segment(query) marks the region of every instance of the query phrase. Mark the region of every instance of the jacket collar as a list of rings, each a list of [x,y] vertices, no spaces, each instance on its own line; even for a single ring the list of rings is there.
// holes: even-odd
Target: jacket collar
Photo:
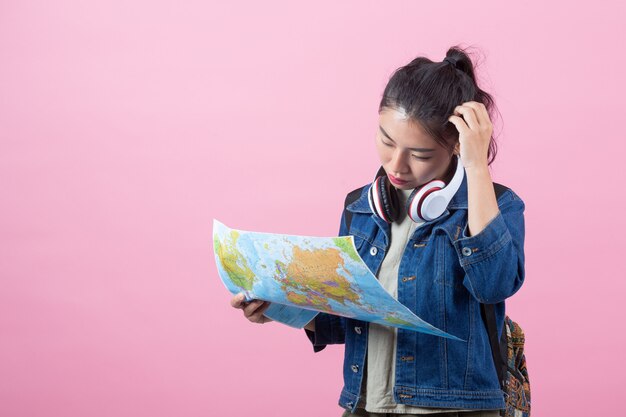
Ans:
[[[461,185],[448,205],[447,209],[468,209],[467,175],[464,173]],[[346,209],[352,212],[365,213],[372,213],[372,212],[369,206],[368,195],[368,191],[371,186],[371,183],[363,187],[360,197],[355,201],[347,206]],[[381,166],[376,177],[383,175],[386,175],[384,170]]]

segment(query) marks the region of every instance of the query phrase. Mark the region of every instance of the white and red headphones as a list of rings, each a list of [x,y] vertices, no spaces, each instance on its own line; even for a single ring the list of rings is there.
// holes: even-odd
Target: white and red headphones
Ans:
[[[457,157],[455,174],[447,186],[442,180],[433,180],[415,189],[407,199],[406,208],[408,216],[415,222],[420,223],[436,219],[444,213],[449,203],[461,185],[464,175],[464,168],[459,155]],[[396,189],[392,185],[386,175],[380,175],[372,184],[368,191],[368,199],[370,207],[373,213],[387,222],[391,223],[397,220],[400,214],[399,199]]]

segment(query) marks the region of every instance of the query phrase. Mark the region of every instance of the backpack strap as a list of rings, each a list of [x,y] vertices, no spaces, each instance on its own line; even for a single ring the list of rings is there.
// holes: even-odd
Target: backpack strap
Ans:
[[[494,182],[493,184],[495,193],[496,195],[496,200],[502,194],[506,191],[510,189],[509,188],[501,184],[497,183]]]
[[[481,315],[486,325],[492,354],[493,361],[497,374],[500,386],[503,391],[506,391],[506,378],[508,366],[508,350],[506,330],[505,326],[503,326],[501,338],[502,339],[498,340],[495,309],[493,304],[485,304],[481,303]]]
[[[349,232],[351,222],[353,213],[347,210],[347,206],[357,200],[360,196],[362,191],[365,186],[364,186],[352,191],[346,196],[344,204],[344,214],[346,226],[346,230]]]

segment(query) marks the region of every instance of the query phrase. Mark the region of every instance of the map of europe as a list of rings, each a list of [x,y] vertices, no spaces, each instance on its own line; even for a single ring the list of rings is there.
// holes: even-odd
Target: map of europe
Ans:
[[[258,299],[272,302],[264,314],[269,318],[300,329],[321,312],[455,339],[457,338],[425,322],[387,293],[360,257],[351,236],[331,237],[315,237],[245,231],[229,228],[215,219],[213,225],[213,246],[218,273],[226,288],[233,294],[243,292],[247,300]]]

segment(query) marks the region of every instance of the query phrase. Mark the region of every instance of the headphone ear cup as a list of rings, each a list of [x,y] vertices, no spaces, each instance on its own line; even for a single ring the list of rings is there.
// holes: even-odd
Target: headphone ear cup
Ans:
[[[425,214],[430,212],[425,210],[425,208],[429,208],[428,204],[424,208],[424,203],[428,201],[427,197],[434,192],[442,189],[445,187],[445,183],[440,180],[434,180],[427,183],[418,189],[415,190],[407,200],[407,214],[413,221],[419,223],[431,220],[437,217],[431,218]]]
[[[458,155],[456,159],[456,166],[454,175],[448,184],[443,185],[440,190],[435,190],[422,197],[421,205],[419,209],[419,215],[428,221],[436,219],[442,215],[459,189],[463,181],[465,174],[465,170],[461,160],[460,155]]]
[[[381,187],[379,187],[379,191],[381,199],[383,205],[383,209],[388,218],[390,223],[394,222],[398,219],[399,215],[399,198],[396,190],[392,186],[389,181],[386,175],[381,177],[380,176],[380,181]]]
[[[371,185],[368,191],[368,200],[371,211],[378,217],[386,220],[383,211],[382,206],[380,202],[379,193],[375,190],[380,186],[377,177]]]
[[[397,193],[392,189],[387,179],[386,175],[378,177],[373,183],[368,191],[368,199],[370,207],[373,213],[388,223],[394,222],[397,218],[399,213],[399,201]]]
[[[465,170],[460,155],[457,155],[455,172],[453,177],[447,185],[443,181],[437,180],[431,181],[412,193],[407,202],[407,211],[410,218],[416,222],[433,220],[439,217],[444,213],[450,202],[462,184],[465,174]]]
[[[439,191],[444,188],[442,188],[435,190],[422,198],[422,202],[419,211],[421,217],[427,220],[431,220],[435,219],[443,214],[449,204],[449,200]]]

